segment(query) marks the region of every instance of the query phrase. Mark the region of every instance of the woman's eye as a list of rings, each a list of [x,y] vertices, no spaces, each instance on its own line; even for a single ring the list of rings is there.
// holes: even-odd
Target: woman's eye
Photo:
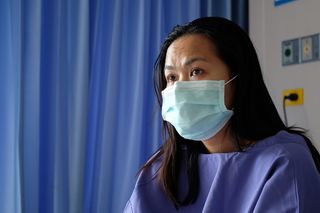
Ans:
[[[176,81],[176,76],[174,75],[168,75],[167,78],[167,82],[172,82]]]
[[[195,76],[201,74],[202,74],[203,71],[200,69],[193,69],[191,72],[190,76]]]

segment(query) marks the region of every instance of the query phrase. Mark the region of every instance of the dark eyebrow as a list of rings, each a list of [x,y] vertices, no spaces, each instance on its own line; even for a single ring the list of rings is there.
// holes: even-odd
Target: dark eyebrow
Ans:
[[[164,69],[167,70],[174,70],[174,66],[169,65],[165,65]]]
[[[209,61],[204,58],[200,57],[194,57],[196,58],[192,58],[185,62],[184,65],[184,66],[188,66],[197,61],[205,61],[205,62]]]
[[[188,66],[197,61],[201,61],[208,62],[208,60],[204,58],[200,57],[194,57],[196,58],[192,58],[186,61],[183,65],[184,67]],[[174,66],[170,65],[165,65],[164,69],[167,70],[174,70],[175,68]]]

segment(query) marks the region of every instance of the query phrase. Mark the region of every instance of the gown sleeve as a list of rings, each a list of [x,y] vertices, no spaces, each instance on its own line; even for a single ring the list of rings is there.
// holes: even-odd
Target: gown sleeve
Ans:
[[[124,209],[123,213],[133,213],[132,205],[130,200],[129,199]]]
[[[289,213],[302,212],[306,212],[310,213],[315,212],[320,212],[320,175],[316,168],[310,153],[308,150],[301,146],[297,148],[292,149],[287,153],[283,153],[274,160],[274,163],[269,172],[269,176],[264,185],[253,212],[284,212]]]

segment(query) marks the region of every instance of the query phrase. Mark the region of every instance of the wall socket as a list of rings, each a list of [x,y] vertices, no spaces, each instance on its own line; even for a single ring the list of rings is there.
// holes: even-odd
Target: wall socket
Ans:
[[[298,98],[297,100],[293,101],[292,101],[288,99],[285,101],[285,105],[286,107],[288,106],[303,105],[304,101],[304,92],[303,88],[297,88],[295,89],[289,89],[283,90],[282,94],[284,99],[287,95],[293,94],[297,94]]]

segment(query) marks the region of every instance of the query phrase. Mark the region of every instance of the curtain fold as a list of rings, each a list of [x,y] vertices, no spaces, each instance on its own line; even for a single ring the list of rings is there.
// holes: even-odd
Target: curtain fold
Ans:
[[[156,102],[153,86],[153,66],[160,48],[161,43],[173,26],[185,23],[200,16],[219,15],[246,23],[245,12],[241,7],[246,4],[236,4],[231,1],[158,0],[154,1],[136,0],[54,0],[1,0],[0,5],[0,172],[0,212],[28,213],[47,212],[57,213],[106,212],[121,212],[132,191],[138,169],[161,144],[160,109]]]
[[[20,123],[21,105],[20,95],[21,91],[21,62],[20,58],[21,52],[21,41],[20,37],[21,33],[21,25],[20,21],[21,17],[21,3],[17,0],[9,1],[2,1],[0,4],[0,84],[0,138],[0,184],[1,188],[0,193],[0,212],[20,212],[22,208],[21,203],[22,196],[21,193],[21,172],[20,168],[21,162],[19,156],[21,151],[20,146],[21,127]]]

